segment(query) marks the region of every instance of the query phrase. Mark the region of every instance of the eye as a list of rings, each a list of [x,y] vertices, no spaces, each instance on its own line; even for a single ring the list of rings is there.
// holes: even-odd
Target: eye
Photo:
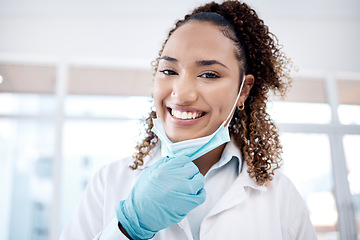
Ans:
[[[165,75],[179,75],[174,71],[169,69],[166,69],[158,71],[162,73]]]
[[[219,78],[221,77],[217,74],[213,72],[207,72],[202,74],[198,77],[207,78]]]

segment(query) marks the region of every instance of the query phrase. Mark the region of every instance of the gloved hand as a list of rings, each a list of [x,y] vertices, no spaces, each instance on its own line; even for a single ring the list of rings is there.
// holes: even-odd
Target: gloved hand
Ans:
[[[181,221],[191,210],[204,202],[206,194],[204,187],[204,178],[199,171],[196,165],[187,157],[178,157],[168,158],[161,159],[157,162],[144,170],[135,184],[127,199],[120,202],[116,209],[118,220],[132,239],[151,239],[158,231]]]

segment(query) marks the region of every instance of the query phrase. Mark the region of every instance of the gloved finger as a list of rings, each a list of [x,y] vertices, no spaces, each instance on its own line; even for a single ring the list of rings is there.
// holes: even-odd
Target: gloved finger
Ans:
[[[162,171],[163,166],[166,160],[166,158],[161,158],[163,159],[160,159],[154,163],[152,165],[145,168],[140,177],[138,180],[145,178],[150,174],[150,175],[153,174],[158,171]]]
[[[192,161],[189,157],[185,156],[178,156],[180,157],[176,157],[172,158],[165,163],[167,164],[169,168],[175,168],[182,167],[186,164],[190,162],[192,162]]]
[[[197,194],[193,195],[186,194],[182,193],[173,193],[172,195],[173,199],[172,204],[172,208],[177,214],[181,214],[185,215],[193,209],[201,204],[205,201],[206,197],[206,191],[203,187]]]
[[[197,196],[196,200],[197,199],[198,204],[201,204],[205,201],[206,197],[206,192],[205,188],[201,188],[203,189],[200,189],[196,195]]]
[[[191,193],[193,194],[197,194],[203,187],[204,189],[205,183],[205,179],[203,175],[200,172],[198,173],[191,179],[190,180],[192,188],[193,188]]]
[[[163,157],[165,158],[162,158],[158,160],[150,166],[147,168],[151,169],[155,169],[170,159],[167,157]]]
[[[203,187],[204,189],[204,177],[199,173],[198,173],[191,179],[179,179],[177,184],[176,185],[173,189],[173,191],[185,193],[185,194],[196,195]]]
[[[163,157],[165,163],[166,162],[167,162],[175,158],[176,157],[165,156],[167,157]]]
[[[172,168],[167,170],[167,173],[171,176],[173,175],[184,178],[185,179],[189,179],[193,178],[195,174],[199,173],[199,169],[198,168],[193,162],[189,162],[182,167],[176,168]]]

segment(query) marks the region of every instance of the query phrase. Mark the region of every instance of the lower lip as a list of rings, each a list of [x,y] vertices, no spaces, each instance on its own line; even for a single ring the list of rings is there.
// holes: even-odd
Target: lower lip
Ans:
[[[168,110],[168,114],[170,117],[171,122],[173,122],[175,124],[183,126],[189,126],[197,124],[198,122],[202,120],[202,119],[205,115],[202,116],[198,118],[192,119],[180,119],[175,117],[171,115],[169,111]]]

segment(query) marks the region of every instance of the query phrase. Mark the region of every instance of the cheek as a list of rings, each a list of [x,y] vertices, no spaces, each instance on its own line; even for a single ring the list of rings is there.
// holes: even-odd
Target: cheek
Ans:
[[[216,91],[210,95],[214,97],[210,99],[209,100],[209,104],[211,104],[216,111],[219,117],[221,117],[217,120],[222,121],[224,121],[228,116],[230,114],[233,107],[236,101],[237,93],[238,92],[234,91],[234,86],[229,86],[231,87],[224,88],[220,88]]]
[[[164,84],[161,83],[161,81],[155,79],[153,85],[152,93],[156,110],[159,111],[163,104],[164,99],[168,97],[171,93],[171,89]]]

